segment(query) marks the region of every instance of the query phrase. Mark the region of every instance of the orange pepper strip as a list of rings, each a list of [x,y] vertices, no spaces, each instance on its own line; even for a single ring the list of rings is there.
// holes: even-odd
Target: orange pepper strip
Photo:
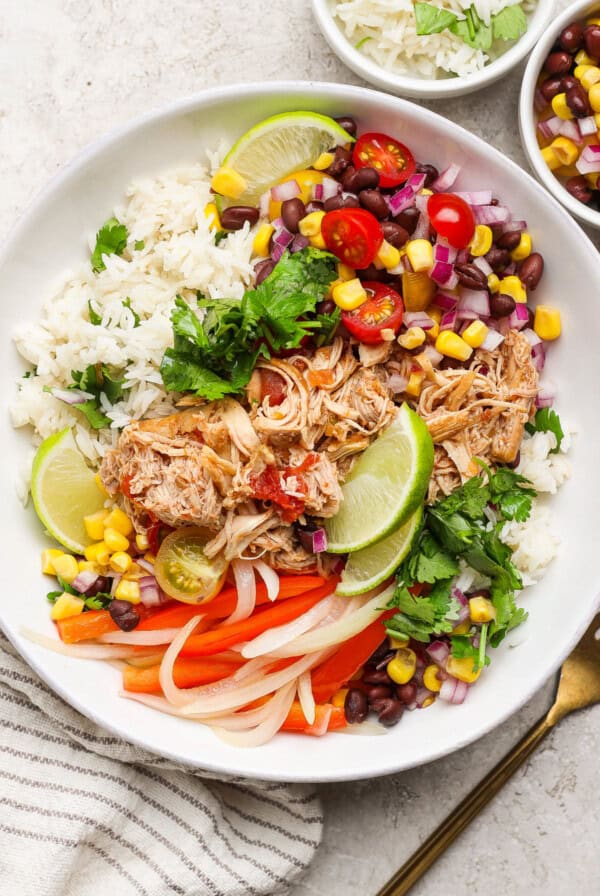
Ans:
[[[368,659],[385,638],[386,632],[383,623],[384,619],[389,618],[395,611],[385,613],[361,632],[342,644],[339,650],[313,671],[312,676],[312,685],[314,698],[317,703],[322,703],[330,699],[337,690],[349,681],[356,672]]]
[[[315,708],[316,712],[314,725],[317,726],[322,722],[325,712],[331,708],[331,714],[328,725],[327,731],[338,730],[347,726],[347,724],[343,708],[334,706],[330,704],[317,704]],[[305,717],[300,702],[295,700],[280,730],[283,731],[303,733],[307,728],[311,727]]]
[[[174,670],[174,680],[177,687],[188,688],[211,683],[232,675],[243,663],[232,660],[179,658],[175,661]],[[127,665],[123,670],[123,690],[139,693],[162,693],[159,677],[160,663],[146,668],[139,668]]]
[[[56,623],[61,639],[66,643],[74,643],[85,640],[93,639],[105,634],[119,630],[107,610],[85,612],[78,615],[61,620]]]
[[[181,656],[207,656],[217,654],[240,643],[251,640],[271,628],[279,626],[291,621],[306,612],[317,603],[335,590],[338,580],[332,577],[326,584],[305,594],[294,597],[281,602],[277,601],[271,605],[260,610],[245,620],[196,635],[192,635],[184,645],[180,653]]]

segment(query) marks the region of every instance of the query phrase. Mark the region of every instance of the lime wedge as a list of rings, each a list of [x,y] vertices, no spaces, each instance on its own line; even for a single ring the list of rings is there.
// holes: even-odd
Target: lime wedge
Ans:
[[[258,205],[261,195],[272,186],[291,173],[310,167],[320,155],[335,146],[355,141],[333,118],[313,112],[297,111],[275,115],[252,127],[236,142],[223,161],[223,165],[233,169],[244,178],[247,184],[246,193],[234,200],[218,196],[219,204],[223,209],[229,205]]]
[[[103,508],[104,498],[95,481],[95,474],[87,465],[75,442],[71,429],[67,428],[47,438],[39,447],[33,460],[31,490],[34,506],[39,519],[52,537],[65,547],[76,553],[83,553],[84,548],[91,543],[82,518]]]
[[[396,569],[407,555],[421,522],[423,512],[420,506],[411,517],[396,531],[374,544],[350,554],[336,591],[339,596],[354,596],[368,591],[385,581]]]
[[[359,457],[342,488],[344,499],[336,516],[326,522],[328,537],[328,551],[334,553],[347,553],[360,550],[382,539],[403,525],[424,501],[433,466],[433,444],[425,422],[404,403],[391,424]]]

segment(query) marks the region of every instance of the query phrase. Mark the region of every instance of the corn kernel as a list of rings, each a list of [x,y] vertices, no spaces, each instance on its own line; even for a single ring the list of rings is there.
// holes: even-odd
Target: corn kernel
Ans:
[[[145,570],[137,563],[133,560],[132,562],[126,574],[125,573],[125,578],[130,579],[136,579],[143,575],[147,574]]]
[[[427,313],[429,317],[439,324],[443,315],[443,311],[438,305],[432,305],[427,309]]]
[[[426,708],[427,708],[434,703],[436,699],[434,695],[429,695],[422,701],[421,705],[421,709]]]
[[[48,575],[56,575],[56,571],[53,563],[54,559],[58,558],[63,556],[64,552],[58,549],[46,549],[42,551],[41,558],[41,563],[42,573]]]
[[[91,561],[85,560],[79,560],[78,563],[78,568],[79,572],[89,571],[94,573],[99,574],[100,570],[97,564]]]
[[[599,176],[595,173],[589,173],[584,176],[587,182],[592,189],[596,189],[597,188]]]
[[[574,58],[575,62],[579,65],[594,66],[596,65],[596,60],[591,57],[586,53],[585,49],[580,49],[576,54]]]
[[[78,564],[76,558],[72,555],[68,554],[64,554],[60,557],[55,557],[53,560],[53,565],[55,570],[55,574],[67,583],[71,584],[77,576],[79,572]]]
[[[406,245],[406,252],[414,272],[423,272],[429,270],[433,265],[433,248],[429,240],[423,239],[415,239],[409,241]]]
[[[598,17],[591,17],[586,20],[586,24],[589,25],[591,24],[600,25],[600,18]]]
[[[120,508],[115,507],[105,519],[104,522],[104,527],[113,529],[125,536],[129,536],[133,531],[133,523],[125,513]]]
[[[320,211],[316,211],[310,213],[300,220],[298,227],[301,234],[307,237],[315,236],[321,233],[321,222],[326,212]]]
[[[410,327],[407,331],[399,336],[397,342],[404,348],[410,350],[422,345],[426,338],[425,331],[420,327]]]
[[[588,92],[592,86],[600,80],[600,68],[596,66],[590,66],[583,74],[579,80],[582,87]]]
[[[531,236],[525,232],[521,234],[520,242],[511,253],[512,260],[516,262],[521,261],[528,257],[531,254],[532,246]]]
[[[337,275],[340,280],[345,281],[355,279],[356,275],[355,270],[340,261],[337,265]]]
[[[271,224],[265,222],[258,228],[253,241],[253,253],[258,256],[266,258],[269,254],[270,241],[275,229]]]
[[[128,572],[132,565],[132,559],[130,555],[123,551],[117,551],[111,555],[109,564],[111,569],[118,573],[123,574]]]
[[[390,637],[390,647],[396,650],[408,647],[409,643],[409,639],[399,639],[394,637]]]
[[[465,635],[470,631],[471,625],[470,621],[466,620],[458,625],[453,629],[453,634],[460,635]]]
[[[560,161],[554,150],[551,145],[541,150],[541,154],[546,164],[550,170],[554,170],[560,167]]]
[[[101,541],[85,548],[84,553],[86,560],[96,563],[100,566],[104,566],[108,565],[110,558],[110,551],[105,542]]]
[[[435,347],[437,351],[444,355],[461,361],[465,361],[471,356],[473,349],[459,336],[455,333],[449,330],[445,330],[440,332],[436,340]]]
[[[552,99],[551,104],[554,114],[563,120],[573,119],[574,115],[567,103],[566,98],[566,94],[563,92],[558,94]]]
[[[103,482],[99,473],[96,473],[94,478],[98,489],[104,497],[109,497],[109,494],[105,487]]]
[[[326,169],[330,167],[334,160],[334,153],[328,152],[323,152],[313,164],[312,167],[317,170],[321,171]]]
[[[497,293],[499,290],[500,281],[498,277],[495,273],[491,273],[493,274],[488,275],[487,282],[488,288],[491,293]]]
[[[408,648],[402,648],[397,651],[396,657],[387,664],[387,673],[394,682],[401,685],[409,682],[415,673],[417,657],[414,651]]]
[[[53,604],[50,614],[52,620],[57,621],[80,614],[83,611],[85,604],[82,598],[64,592]]]
[[[327,247],[324,239],[321,233],[319,233],[309,237],[309,241],[311,246],[318,249],[325,250]]]
[[[141,599],[140,594],[140,588],[138,582],[122,578],[115,590],[115,598],[128,601],[135,604],[139,603]]]
[[[439,334],[440,330],[439,323],[435,322],[433,326],[429,328],[426,332],[426,336],[430,341],[435,342]]]
[[[336,707],[343,708],[345,703],[345,699],[348,692],[348,688],[341,688],[335,693],[331,699],[331,703]]]
[[[144,556],[144,560],[148,563],[152,564],[153,566],[156,562],[156,556],[155,554],[151,552],[147,552]]]
[[[573,69],[573,74],[576,79],[580,80],[583,76],[589,69],[594,66],[587,64],[579,64]]]
[[[398,249],[393,246],[384,239],[378,251],[375,259],[376,263],[378,262],[386,269],[391,269],[396,267],[400,262],[400,253]]]
[[[211,186],[214,192],[231,199],[239,199],[247,189],[247,182],[239,173],[232,169],[222,165],[214,174],[211,181]]]
[[[594,113],[600,112],[600,82],[599,82],[591,86],[588,93],[588,98],[591,106]]]
[[[84,517],[83,520],[86,531],[90,539],[95,541],[99,541],[103,539],[104,527],[104,522],[109,515],[109,510],[102,509],[93,514]]]
[[[473,348],[479,348],[483,343],[490,329],[480,320],[474,320],[469,325],[462,333],[462,338],[467,344]]]
[[[483,596],[477,596],[469,599],[469,609],[471,621],[475,623],[486,623],[491,621],[496,618],[496,610],[490,599]]]
[[[558,136],[551,143],[550,148],[553,150],[561,165],[571,165],[576,161],[579,156],[579,150],[576,144],[571,140],[563,136]]]
[[[204,209],[204,216],[208,221],[211,228],[218,231],[222,229],[221,223],[217,207],[214,202],[209,202]]]
[[[553,340],[558,338],[561,333],[561,321],[560,310],[541,304],[536,307],[534,319],[534,330],[539,337],[544,340]]]
[[[473,657],[458,658],[450,656],[447,661],[446,670],[448,674],[458,679],[467,683],[471,683],[477,680],[481,672],[481,668],[475,669],[475,662]]]
[[[136,548],[141,551],[147,551],[149,547],[149,541],[147,535],[138,533],[135,537]]]
[[[420,395],[424,379],[424,373],[419,371],[420,372],[412,372],[409,376],[408,382],[404,391],[409,395],[416,398]]]
[[[410,271],[404,271],[402,274],[402,294],[404,302],[405,310],[410,312],[425,310],[430,304],[437,291],[437,286],[426,273],[417,273]]]
[[[125,551],[129,548],[129,540],[122,533],[111,527],[107,527],[104,531],[104,541],[107,547],[110,552]]]
[[[480,224],[476,226],[474,235],[469,246],[469,250],[472,256],[477,257],[483,256],[489,252],[492,246],[493,240],[493,233],[489,226]]]
[[[359,279],[355,278],[353,280],[342,282],[333,288],[332,295],[335,302],[341,309],[350,311],[356,309],[365,302],[367,298],[367,294]]]
[[[438,676],[439,667],[435,664],[430,664],[425,668],[423,675],[423,684],[427,689],[436,693],[440,691],[441,687],[441,682]]]
[[[500,282],[499,287],[499,291],[503,294],[511,296],[516,302],[525,303],[527,302],[527,295],[525,287],[517,275],[510,275],[503,278]]]
[[[433,195],[433,191],[427,188],[424,188],[419,191],[420,195],[428,196]]]

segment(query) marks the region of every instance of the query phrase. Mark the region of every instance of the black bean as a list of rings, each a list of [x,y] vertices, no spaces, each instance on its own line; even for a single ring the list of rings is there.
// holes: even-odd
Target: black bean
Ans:
[[[509,252],[513,250],[518,246],[521,239],[521,235],[520,231],[507,231],[501,235],[497,241],[497,246],[501,249],[507,250]]]
[[[420,216],[420,211],[414,206],[406,209],[393,217],[393,222],[398,224],[405,229],[409,236],[412,235],[416,227]]]
[[[367,695],[370,706],[371,705],[381,699],[389,699],[392,695],[392,686],[378,685],[367,688]]]
[[[385,669],[378,670],[366,667],[362,679],[365,684],[376,685],[391,685],[391,679]]]
[[[342,208],[354,208],[359,207],[360,203],[357,197],[351,194],[339,194],[325,200],[323,207],[326,212],[333,211]]]
[[[359,688],[352,688],[347,691],[344,703],[344,710],[346,721],[350,724],[355,724],[363,722],[367,718],[368,712],[368,703],[366,695]]]
[[[501,272],[510,264],[511,260],[509,252],[505,250],[496,247],[492,247],[485,257],[495,273]]]
[[[302,200],[298,198],[292,198],[283,202],[281,208],[281,216],[285,226],[291,233],[298,233],[298,227],[299,223],[306,214],[306,209]]]
[[[439,364],[439,369],[443,370],[448,369],[457,369],[462,368],[466,369],[469,364],[469,360],[463,361],[447,356],[445,356]]]
[[[571,55],[564,51],[558,51],[550,54],[546,59],[544,65],[544,69],[551,74],[565,74],[569,72],[573,61]]]
[[[312,200],[306,204],[305,209],[307,214],[311,213],[315,211],[324,211],[324,204],[322,201]]]
[[[586,26],[583,30],[583,41],[586,53],[590,56],[600,60],[600,26],[593,24]]]
[[[271,259],[266,259],[257,263],[254,268],[255,274],[255,285],[258,286],[268,277],[275,267],[275,262]]]
[[[374,281],[377,282],[385,282],[385,278],[384,275],[388,273],[383,269],[378,269],[373,266],[375,265],[371,265],[366,268],[361,270],[361,274],[360,278],[362,282]]]
[[[221,222],[223,229],[230,231],[241,230],[245,223],[249,222],[251,226],[257,223],[259,216],[259,209],[248,206],[230,206],[221,212]]]
[[[561,48],[571,54],[575,53],[582,47],[583,41],[583,26],[577,22],[573,22],[562,30],[560,34],[559,41]]]
[[[112,619],[121,630],[126,631],[132,631],[139,623],[141,617],[135,606],[128,601],[115,599],[109,605],[109,612]]]
[[[459,279],[460,284],[467,289],[478,290],[487,290],[488,287],[486,275],[474,264],[469,263],[465,264],[459,264],[455,265],[454,269]]]
[[[566,102],[573,115],[577,118],[581,118],[586,117],[592,114],[591,106],[587,94],[581,85],[577,83],[565,91]]]
[[[385,637],[375,651],[371,655],[369,659],[369,665],[375,667],[377,666],[378,662],[390,652],[390,646],[389,639]]]
[[[360,191],[368,189],[376,189],[379,185],[380,176],[376,169],[366,166],[348,174],[349,168],[342,180],[343,189],[347,192],[358,194]]]
[[[439,176],[439,170],[434,166],[430,164],[423,164],[419,163],[416,167],[416,171],[421,174],[425,174],[426,177],[424,185],[427,189]]]
[[[396,691],[397,696],[404,704],[408,705],[414,702],[416,698],[417,688],[416,684],[409,682],[409,683],[397,686]]]
[[[515,310],[516,303],[513,297],[500,293],[493,293],[490,298],[490,312],[492,317],[496,319],[502,318],[508,316]]]
[[[357,196],[361,206],[373,214],[379,221],[389,216],[389,209],[383,196],[379,190],[371,189],[362,190]]]
[[[357,126],[356,122],[353,117],[347,116],[343,116],[334,119],[347,133],[354,137],[356,136],[357,132]]]
[[[404,246],[409,239],[409,234],[405,228],[393,221],[384,221],[381,226],[384,238],[387,242],[398,249]]]
[[[326,299],[316,305],[316,313],[323,315],[328,315],[332,314],[335,310],[336,306],[334,300]]]
[[[404,704],[398,700],[390,699],[378,701],[373,707],[378,714],[378,721],[386,727],[391,727],[398,723],[404,712]]]
[[[565,92],[575,85],[576,87],[579,83],[575,77],[569,74],[561,77],[561,91]]]
[[[549,103],[559,93],[563,92],[562,81],[561,76],[557,75],[548,78],[541,84],[540,91],[544,98]]]
[[[519,268],[519,277],[528,290],[534,291],[538,285],[543,274],[544,268],[544,264],[543,257],[538,253],[531,253],[527,258],[523,260]]]
[[[396,654],[396,650],[389,649],[377,662],[375,665],[376,669],[385,669],[390,661],[394,658]]]
[[[99,575],[95,582],[86,589],[85,594],[87,596],[94,596],[100,593],[107,594],[105,593],[110,593],[111,587],[111,580],[107,577]]]
[[[350,166],[352,161],[351,153],[343,147],[338,146],[335,150],[334,155],[334,159],[326,171],[328,175],[338,180]]]
[[[581,175],[572,177],[566,182],[565,187],[570,194],[579,201],[585,204],[589,203],[592,197],[592,189],[583,175]]]

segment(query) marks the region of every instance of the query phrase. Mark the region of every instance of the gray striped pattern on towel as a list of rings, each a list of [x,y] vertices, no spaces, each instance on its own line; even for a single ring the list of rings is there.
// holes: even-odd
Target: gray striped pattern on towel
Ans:
[[[0,634],[0,876],[3,891],[25,896],[244,896],[287,893],[310,863],[322,835],[322,816],[318,795],[313,787],[219,780],[189,772],[120,740],[94,725],[53,694]]]

